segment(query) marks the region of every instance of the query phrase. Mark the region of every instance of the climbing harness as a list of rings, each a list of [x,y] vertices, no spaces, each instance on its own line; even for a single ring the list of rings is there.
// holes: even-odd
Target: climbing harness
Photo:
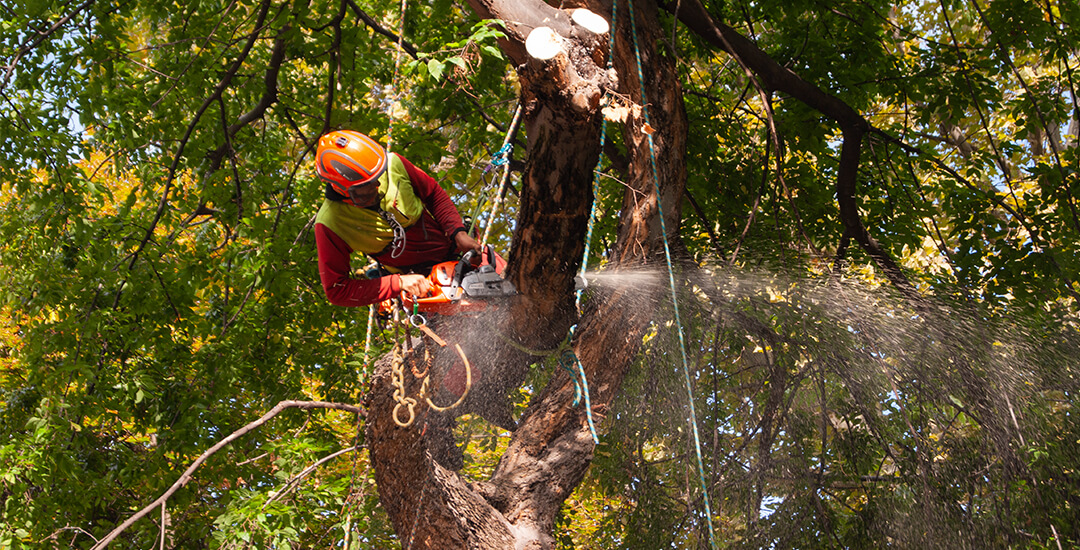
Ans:
[[[696,415],[692,385],[690,378],[685,339],[682,326],[674,276],[674,271],[662,205],[662,199],[654,144],[652,133],[646,133],[647,142],[649,147],[651,166],[666,260],[667,264],[671,294],[681,353],[682,367],[688,398],[690,418],[689,420],[695,448],[696,459],[705,510],[705,519],[708,526],[710,545],[715,550],[717,546],[712,520],[708,489],[705,477],[701,448],[701,443]],[[633,6],[633,0],[629,0],[629,18],[640,88],[642,108],[645,124],[649,126],[648,104],[645,88]]]
[[[464,296],[473,295],[491,297],[499,295],[507,296],[517,293],[513,286],[501,277],[501,265],[505,264],[486,244],[495,214],[509,180],[510,170],[510,159],[513,149],[513,140],[520,126],[523,111],[523,107],[519,102],[501,148],[491,158],[481,174],[481,194],[466,232],[471,235],[481,209],[486,201],[485,197],[490,187],[489,174],[499,167],[505,167],[498,192],[495,197],[481,244],[480,266],[475,273],[461,274],[466,279],[462,283],[462,288],[467,287]],[[462,299],[463,295],[459,294],[437,298],[422,298],[414,303],[423,302],[425,308],[442,313],[450,310],[438,304],[449,302],[452,308],[467,311],[480,310],[487,306]],[[397,258],[405,248],[405,230],[394,216],[380,209],[379,213],[392,228],[394,236],[389,248],[391,258]],[[387,308],[381,305],[369,307],[367,330],[364,351],[364,362],[368,360],[376,317],[387,312]],[[408,321],[415,327],[426,325],[426,318],[415,311]],[[429,278],[436,287],[441,287],[434,271]],[[392,117],[388,137],[392,132]],[[455,285],[453,289],[457,291],[459,287]]]

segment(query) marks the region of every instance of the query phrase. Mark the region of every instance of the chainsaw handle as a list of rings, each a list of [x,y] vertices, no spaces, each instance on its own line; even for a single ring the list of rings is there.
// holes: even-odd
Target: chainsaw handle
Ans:
[[[451,286],[455,289],[459,288],[464,277],[468,273],[477,269],[482,265],[490,263],[494,256],[494,249],[492,245],[488,245],[483,248],[481,253],[478,253],[474,250],[470,250],[463,254],[455,267]]]
[[[493,265],[495,255],[494,246],[488,243],[479,253],[475,250],[470,250],[462,255],[459,265],[464,264],[468,265],[475,269],[483,265]]]
[[[469,250],[455,265],[451,286],[454,289],[460,288],[463,278],[468,272],[473,270],[471,262],[474,251]]]
[[[425,296],[416,297],[403,290],[401,292],[401,301],[403,305],[411,306],[415,304],[423,304],[427,302],[431,302],[440,301],[436,295],[433,287]]]

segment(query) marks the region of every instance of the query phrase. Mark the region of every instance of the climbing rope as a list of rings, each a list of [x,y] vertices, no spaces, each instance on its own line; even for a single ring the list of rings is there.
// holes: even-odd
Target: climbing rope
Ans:
[[[396,44],[394,60],[394,67],[391,80],[391,100],[388,115],[388,129],[386,143],[386,153],[390,154],[393,143],[393,133],[394,105],[398,98],[397,82],[400,66],[400,61],[403,50],[406,11],[407,7],[407,0],[401,0],[398,39]]]
[[[649,149],[652,173],[661,228],[675,318],[680,346],[683,373],[688,397],[691,431],[693,436],[699,479],[701,485],[711,548],[717,549],[710,507],[708,488],[705,477],[698,426],[696,415],[692,385],[689,372],[685,339],[682,326],[674,276],[674,271],[664,217],[654,143],[651,133],[646,133]],[[628,0],[629,8],[629,17],[640,88],[642,109],[645,123],[649,126],[648,102],[645,88],[633,6],[633,0]]]
[[[603,156],[603,148],[606,140],[607,124],[607,118],[601,117],[600,147],[601,153],[598,157],[597,163],[593,173],[593,199],[588,220],[585,244],[580,272],[580,276],[584,279],[587,268],[596,217],[598,180],[598,174],[600,173]],[[609,74],[613,69],[613,59],[611,55],[615,46],[615,28],[618,0],[612,3],[611,24],[611,30],[609,34],[609,46],[606,67]],[[583,289],[579,289],[576,293],[575,305],[580,315],[581,310],[580,306]]]
[[[502,145],[491,157],[481,173],[480,178],[480,190],[475,207],[469,217],[468,234],[472,235],[474,226],[479,223],[480,214],[487,201],[487,195],[491,188],[493,180],[489,179],[490,175],[496,168],[505,167],[500,180],[499,190],[497,194],[488,219],[488,224],[484,237],[487,237],[499,202],[504,193],[511,171],[510,163],[513,150],[513,140],[519,128],[524,106],[519,102],[516,107],[514,114]]]
[[[364,350],[362,363],[366,364],[368,362],[372,339],[375,317],[376,305],[372,305],[368,307],[368,316]]]
[[[550,350],[536,350],[528,347],[514,340],[502,332],[499,327],[489,323],[490,330],[501,340],[508,345],[521,352],[536,357],[556,357],[556,361],[570,374],[571,380],[574,385],[575,395],[571,406],[578,406],[583,395],[585,400],[587,423],[595,444],[599,444],[598,436],[593,419],[587,379],[583,367],[570,346],[576,326],[572,327],[566,339],[563,340],[557,348]]]
[[[405,550],[411,550],[412,545],[418,524],[420,519],[420,515],[424,502],[424,498],[428,490],[429,484],[424,482],[423,488],[419,497],[413,524],[406,544],[404,547]]]
[[[499,188],[493,199],[491,210],[488,217],[488,222],[480,242],[482,251],[487,243],[496,214],[505,194],[505,190],[510,178],[511,170],[510,160],[513,149],[513,140],[519,128],[523,112],[523,104],[519,102],[501,148],[492,158],[487,168],[485,168],[485,173],[496,167],[504,166]]]
[[[398,39],[395,47],[394,66],[390,87],[390,108],[388,112],[388,123],[385,152],[389,155],[393,142],[393,127],[394,115],[393,111],[397,98],[397,80],[400,68],[400,60],[403,49],[404,31],[407,0],[401,0],[399,20]],[[376,306],[372,305],[369,309],[363,361],[367,363],[371,346]]]
[[[579,405],[582,395],[584,398],[587,422],[594,444],[598,445],[599,441],[593,418],[588,382],[586,376],[583,366],[573,351],[568,347],[560,356],[559,361],[561,366],[569,373],[574,384],[575,392],[575,396],[571,406],[575,407]]]
[[[560,363],[570,374],[575,387],[575,397],[572,405],[576,407],[580,401],[580,397],[584,395],[586,410],[586,418],[594,443],[598,445],[599,441],[592,413],[591,401],[586,374],[583,366],[569,346],[577,327],[576,323],[570,329],[570,334],[567,340],[567,347],[568,355],[565,351],[560,358]],[[600,171],[603,155],[599,155],[598,160],[593,172],[593,200],[588,218],[584,252],[579,275],[584,279],[587,269],[592,237],[596,218],[597,186],[597,175]],[[614,41],[615,33],[613,29],[609,34],[609,47],[607,59],[607,68],[609,73],[613,67],[613,60],[610,53],[614,51]],[[606,139],[607,123],[606,118],[601,118],[600,147],[602,152]],[[583,289],[576,290],[575,305],[579,315],[581,314],[581,300]],[[612,12],[611,19],[613,28],[616,20],[617,1],[612,3]]]
[[[464,402],[472,385],[471,366],[460,345],[455,344],[455,349],[463,361],[466,379],[465,389],[456,402],[450,405],[443,407],[438,406],[433,402],[429,396],[428,389],[431,378],[428,376],[424,377],[419,395],[423,398],[428,406],[437,412],[445,412],[456,408]]]

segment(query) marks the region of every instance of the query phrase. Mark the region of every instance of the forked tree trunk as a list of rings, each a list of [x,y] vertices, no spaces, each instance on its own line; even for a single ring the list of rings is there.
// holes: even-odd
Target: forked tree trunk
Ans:
[[[450,343],[461,342],[469,358],[483,374],[462,410],[479,412],[487,418],[502,419],[507,391],[520,385],[535,358],[520,349],[554,350],[578,319],[573,303],[573,278],[579,268],[592,198],[593,171],[599,156],[600,100],[606,89],[642,102],[625,3],[621,3],[615,59],[619,82],[612,81],[605,67],[607,35],[595,35],[570,22],[569,14],[535,0],[469,0],[479,16],[510,21],[502,47],[516,66],[522,86],[528,149],[517,228],[513,240],[509,277],[521,293],[498,318],[449,319],[437,329]],[[381,500],[405,548],[552,549],[555,516],[566,499],[583,478],[595,450],[583,406],[573,407],[574,385],[562,368],[553,374],[550,383],[533,397],[493,475],[488,480],[469,482],[455,472],[461,458],[449,432],[453,419],[420,406],[415,426],[400,429],[390,417],[395,405],[390,375],[391,356],[379,361],[369,403],[367,438]],[[652,309],[640,307],[641,289],[623,287],[593,294],[579,323],[573,348],[587,373],[594,416],[599,422],[614,400],[651,319]],[[677,230],[679,202],[685,182],[684,165],[686,118],[672,58],[658,55],[655,46],[662,38],[654,3],[647,1],[635,4],[646,83],[660,185],[669,233]],[[632,165],[610,269],[632,268],[657,261],[662,245],[650,150],[642,119],[630,119],[624,131]],[[532,27],[549,26],[566,39],[568,51],[547,62],[526,55],[523,43]],[[437,356],[436,371],[446,370],[456,355],[444,349]],[[610,2],[589,2],[592,12],[610,15]],[[407,394],[416,395],[418,383],[408,375]]]

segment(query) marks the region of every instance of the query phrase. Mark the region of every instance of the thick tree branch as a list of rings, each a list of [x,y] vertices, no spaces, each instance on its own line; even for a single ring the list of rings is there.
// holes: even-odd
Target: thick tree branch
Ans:
[[[439,331],[448,341],[461,341],[483,374],[463,407],[491,419],[506,400],[507,389],[519,387],[534,359],[519,348],[554,349],[563,340],[574,321],[572,282],[582,255],[592,193],[593,170],[600,152],[598,101],[603,87],[611,85],[606,68],[596,61],[597,36],[577,37],[580,28],[570,22],[568,13],[539,1],[475,0],[470,3],[481,18],[495,18],[509,22],[502,48],[518,67],[529,157],[522,177],[520,206],[507,275],[520,292],[501,315],[484,315],[493,328],[477,336],[476,321],[455,334],[447,322]],[[560,505],[582,478],[590,460],[593,446],[582,408],[572,408],[573,390],[569,377],[557,373],[544,391],[534,398],[511,439],[510,447],[491,481],[467,486],[450,470],[461,455],[447,450],[446,423],[452,420],[428,411],[415,421],[420,430],[399,428],[387,417],[393,406],[383,374],[377,374],[368,428],[368,440],[382,502],[400,537],[420,548],[552,548],[551,534]],[[523,43],[529,31],[540,25],[550,26],[567,40],[566,53],[544,62],[527,57]],[[619,384],[602,384],[604,391],[613,395]],[[607,363],[596,361],[593,368],[602,370]],[[623,363],[611,372],[622,373]]]
[[[231,138],[247,125],[256,120],[263,118],[267,110],[277,102],[279,86],[278,81],[280,70],[285,58],[287,44],[284,37],[291,26],[285,25],[278,33],[264,76],[264,92],[259,101],[253,108],[239,117],[236,122],[226,127],[223,120],[224,143],[217,149],[211,152],[206,156],[211,160],[210,172],[214,172],[219,168],[225,156],[232,152]],[[222,117],[225,117],[223,99],[219,92],[218,99],[222,106]],[[239,180],[235,183],[239,187]]]
[[[838,204],[846,234],[852,237],[884,271],[886,276],[901,292],[910,297],[916,297],[914,289],[897,263],[880,244],[867,231],[858,212],[856,183],[858,174],[863,136],[871,129],[871,125],[856,110],[840,99],[827,93],[790,70],[778,64],[765,52],[732,28],[713,20],[699,0],[687,0],[677,15],[680,21],[710,43],[734,56],[760,78],[766,88],[784,92],[826,115],[840,125],[844,137],[836,186]]]
[[[506,38],[499,40],[500,47],[513,61],[514,65],[522,65],[530,62],[531,58],[525,50],[525,39],[535,27],[547,26],[563,37],[570,37],[574,35],[574,25],[565,11],[555,8],[540,0],[469,0],[469,4],[482,19],[500,19],[506,22]]]
[[[714,20],[699,0],[684,0],[676,15],[682,23],[715,47],[719,48],[740,59],[762,80],[762,85],[769,90],[783,91],[833,119],[842,126],[869,127],[867,121],[854,109],[840,99],[827,93],[789,69],[777,63],[765,52],[734,29]]]
[[[346,0],[348,5],[359,18],[374,31],[390,39],[396,44],[400,43],[403,50],[415,59],[418,58],[418,51],[416,47],[407,41],[387,29],[381,25],[373,18],[359,7],[354,0]]]
[[[894,286],[909,298],[916,299],[918,295],[898,265],[881,245],[869,233],[862,222],[856,199],[856,185],[864,132],[861,127],[853,126],[844,130],[840,161],[836,185],[837,199],[841,220],[845,228],[845,234],[854,239],[874,260],[883,270],[886,276]]]

